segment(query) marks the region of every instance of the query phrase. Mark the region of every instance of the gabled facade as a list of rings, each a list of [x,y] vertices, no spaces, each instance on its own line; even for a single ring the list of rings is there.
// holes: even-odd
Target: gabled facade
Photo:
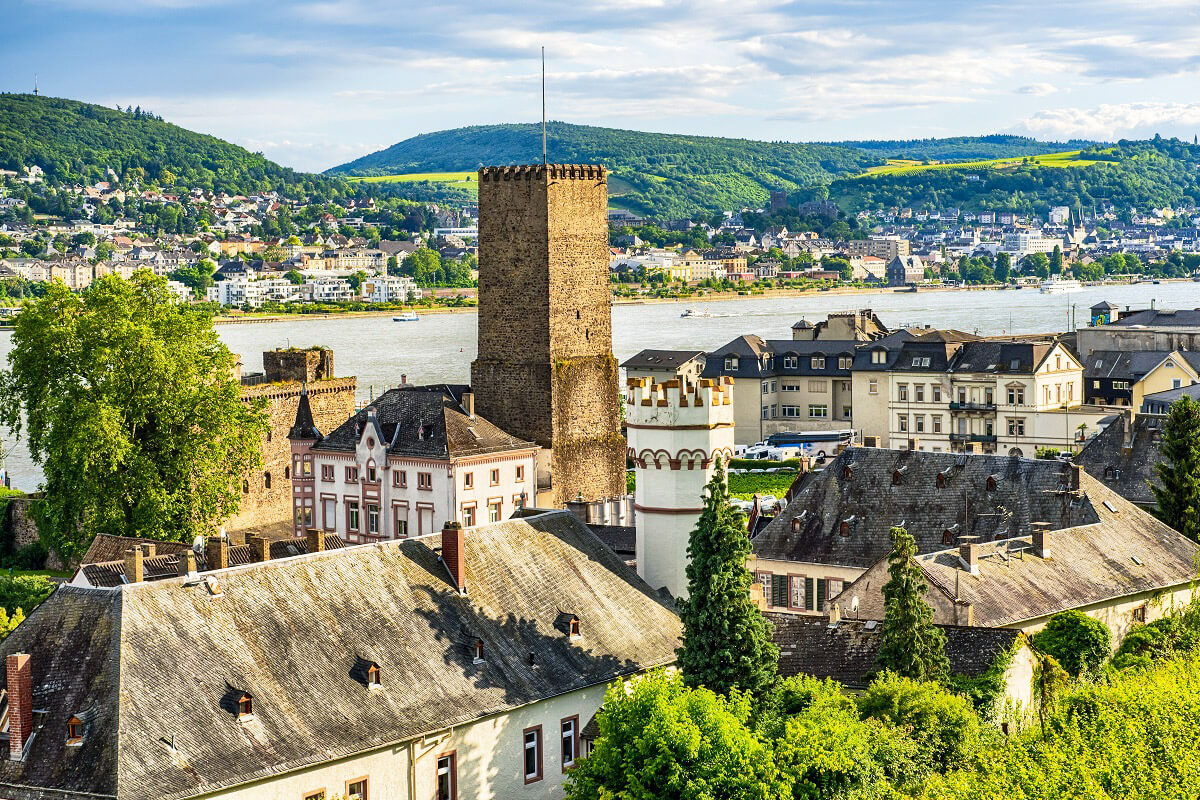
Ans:
[[[305,397],[290,435],[293,460],[293,513],[295,534],[299,537],[311,528],[337,534],[349,543],[370,542],[430,534],[450,519],[469,527],[510,518],[520,507],[535,505],[537,445],[512,437],[475,413],[473,393],[463,386],[403,387],[388,391],[326,436],[313,426]]]

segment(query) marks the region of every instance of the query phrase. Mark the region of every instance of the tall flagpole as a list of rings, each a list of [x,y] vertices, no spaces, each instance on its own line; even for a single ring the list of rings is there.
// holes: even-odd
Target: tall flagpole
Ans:
[[[543,45],[541,49],[542,65],[542,138],[543,160],[543,166],[547,166],[547,146],[546,123],[546,106],[545,83],[545,49]]]

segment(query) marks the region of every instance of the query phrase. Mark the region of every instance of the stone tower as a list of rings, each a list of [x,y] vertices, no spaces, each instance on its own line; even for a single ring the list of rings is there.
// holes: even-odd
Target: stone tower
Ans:
[[[712,476],[715,457],[721,455],[727,464],[734,450],[733,379],[727,376],[717,381],[706,379],[691,387],[674,378],[658,385],[646,378],[629,379],[626,398],[626,423],[630,458],[634,462],[637,481],[635,495],[637,573],[653,588],[666,587],[675,598],[687,596],[687,549],[691,532],[703,509],[704,486]]]
[[[487,167],[479,170],[479,286],[478,353],[471,375],[478,413],[511,434],[544,447],[538,470],[538,504],[561,507],[571,499],[596,500],[625,495],[624,441],[620,434],[617,363],[612,353],[611,292],[609,284],[606,173],[602,166],[554,165]]]

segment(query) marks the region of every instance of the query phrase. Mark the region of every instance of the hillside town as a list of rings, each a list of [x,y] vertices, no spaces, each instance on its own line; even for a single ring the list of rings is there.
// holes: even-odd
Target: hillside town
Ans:
[[[718,349],[647,349],[619,365],[613,355],[606,173],[599,165],[539,165],[481,169],[478,213],[479,323],[470,383],[413,384],[401,373],[388,390],[357,403],[355,378],[337,376],[328,347],[267,349],[261,373],[239,362],[234,373],[243,408],[261,410],[264,425],[245,434],[261,455],[243,475],[237,512],[193,538],[85,531],[79,556],[64,547],[49,556],[70,575],[0,642],[6,666],[2,720],[9,758],[0,763],[0,788],[15,798],[343,798],[576,797],[613,746],[615,704],[706,663],[733,688],[753,694],[757,674],[794,688],[832,679],[847,698],[875,691],[892,642],[930,635],[946,676],[981,687],[977,706],[955,696],[988,737],[1038,730],[1052,633],[1066,624],[1105,631],[1101,661],[1193,607],[1200,544],[1175,528],[1149,483],[1176,433],[1176,410],[1200,397],[1200,314],[1098,303],[1079,329],[999,338],[931,326],[895,327],[868,308],[795,321],[790,340],[763,339],[750,331]],[[926,620],[899,622],[887,572],[907,568]],[[383,256],[359,246],[330,250],[332,233],[317,256],[300,245],[288,257],[310,265],[352,258],[355,271]],[[725,491],[747,474],[774,480],[779,493],[757,492],[738,514]],[[754,667],[729,670],[698,643],[708,635],[719,649],[741,648]],[[704,542],[713,525],[728,525],[728,546]],[[38,525],[25,524],[18,545],[36,544]],[[31,499],[21,499],[10,513],[31,517]],[[137,270],[120,281],[156,280]],[[98,292],[115,278],[92,275]],[[212,256],[232,242],[213,238]],[[223,284],[252,280],[232,271]]]

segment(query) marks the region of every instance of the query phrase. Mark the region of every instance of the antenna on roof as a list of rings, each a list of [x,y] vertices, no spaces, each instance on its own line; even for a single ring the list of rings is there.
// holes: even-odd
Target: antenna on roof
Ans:
[[[545,72],[545,49],[543,45],[541,48],[542,70],[542,145],[543,165],[544,167],[548,164],[547,155],[546,111]]]

